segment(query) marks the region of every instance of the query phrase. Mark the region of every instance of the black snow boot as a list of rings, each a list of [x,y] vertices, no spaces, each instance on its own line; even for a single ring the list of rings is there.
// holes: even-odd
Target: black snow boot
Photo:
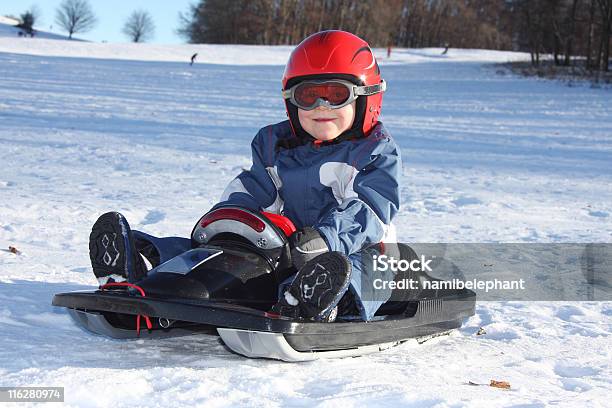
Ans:
[[[124,216],[117,212],[108,212],[99,217],[93,226],[89,241],[89,252],[93,271],[100,285],[115,282],[136,282],[146,276],[147,270],[144,262],[136,250],[133,236],[128,223]]]
[[[346,256],[339,252],[329,252],[320,255],[304,264],[297,273],[289,288],[284,292],[277,304],[273,306],[271,311],[286,317],[308,319],[320,321],[334,321],[337,314],[337,305],[349,286],[351,273],[351,265]]]

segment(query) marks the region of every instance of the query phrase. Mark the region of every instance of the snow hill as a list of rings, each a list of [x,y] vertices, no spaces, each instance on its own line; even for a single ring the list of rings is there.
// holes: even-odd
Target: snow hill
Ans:
[[[0,16],[0,38],[5,37],[9,39],[15,38],[19,38],[19,33],[24,31],[19,28],[15,26],[18,22],[10,18]],[[65,35],[57,34],[41,30],[37,27],[35,27],[35,37],[38,39],[62,40],[66,40],[69,38]],[[73,38],[73,41],[82,41],[75,38]]]
[[[198,54],[196,61],[200,63],[236,65],[284,65],[292,49],[290,46],[272,46],[266,47],[242,45],[193,44],[171,45],[122,43],[118,44],[105,43],[46,41],[42,33],[38,41],[15,41],[17,28],[0,24],[0,52],[45,56],[109,59],[144,61],[188,62],[194,53]],[[502,62],[527,59],[528,55],[521,53],[480,50],[453,50],[447,55],[441,55],[442,49],[434,48],[414,50],[400,49],[393,51],[392,58],[385,60],[386,64],[399,64],[437,60],[442,61],[465,61]],[[386,55],[386,50],[377,48],[376,53],[381,58]],[[7,32],[11,35],[3,34]]]
[[[480,302],[476,314],[451,336],[419,345],[410,342],[378,354],[356,358],[296,364],[246,359],[230,353],[214,339],[196,336],[184,340],[116,341],[89,334],[75,327],[65,312],[49,305],[54,292],[94,288],[87,251],[90,227],[99,214],[112,209],[125,213],[133,228],[159,235],[188,235],[196,219],[217,201],[225,185],[249,162],[249,141],[261,126],[286,119],[279,93],[280,78],[291,47],[99,44],[1,36],[0,40],[0,249],[16,246],[22,254],[0,251],[0,377],[2,386],[65,386],[67,406],[413,406],[461,407],[468,406],[607,406],[612,385],[612,302]],[[612,94],[607,90],[523,78],[498,72],[489,63],[529,58],[524,54],[452,49],[443,57],[440,49],[397,49],[387,61],[384,50],[376,50],[388,87],[382,119],[403,151],[402,209],[396,223],[403,242],[612,242]],[[509,381],[511,390],[466,385],[469,381],[488,384],[491,379]],[[186,62],[198,51],[198,63],[191,67]],[[475,336],[481,326],[487,334]]]

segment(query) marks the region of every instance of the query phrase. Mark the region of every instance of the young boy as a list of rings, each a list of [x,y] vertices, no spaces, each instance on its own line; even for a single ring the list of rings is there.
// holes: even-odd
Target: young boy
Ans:
[[[299,230],[289,238],[292,260],[298,272],[280,291],[279,300],[271,311],[284,315],[333,322],[340,303],[340,314],[358,315],[361,319],[371,320],[378,308],[391,296],[390,291],[374,290],[372,283],[375,276],[392,280],[394,276],[372,270],[372,256],[390,250],[380,242],[396,242],[391,222],[399,208],[401,160],[399,149],[378,119],[386,86],[370,47],[360,38],[344,31],[324,31],[310,36],[294,49],[287,64],[282,81],[284,97],[289,120],[262,128],[252,142],[252,168],[239,174],[227,187],[218,206],[231,205],[281,214],[291,219]],[[117,252],[137,253],[126,220],[117,213],[107,213],[94,226],[90,243],[92,264],[97,277],[105,279],[109,272],[100,259],[100,241],[106,231],[124,232],[126,239]],[[128,264],[126,255],[125,269],[140,277],[147,272],[137,259]]]

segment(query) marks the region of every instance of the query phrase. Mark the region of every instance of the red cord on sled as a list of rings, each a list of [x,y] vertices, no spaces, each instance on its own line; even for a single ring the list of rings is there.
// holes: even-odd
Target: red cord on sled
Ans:
[[[138,290],[142,297],[146,297],[144,290],[140,287],[134,284],[126,282],[111,282],[113,283],[108,283],[100,286],[100,289],[103,290],[109,287],[129,287]],[[148,329],[151,330],[152,328],[152,324],[149,317],[146,315],[142,315],[144,318]],[[137,316],[136,325],[137,337],[140,333],[140,321],[141,315],[139,314]]]

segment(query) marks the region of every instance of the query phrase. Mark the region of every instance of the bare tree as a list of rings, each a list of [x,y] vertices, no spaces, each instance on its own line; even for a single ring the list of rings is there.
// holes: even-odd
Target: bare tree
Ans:
[[[155,27],[151,15],[146,10],[136,10],[129,16],[124,25],[122,31],[130,40],[136,43],[145,41],[149,39],[154,35]]]
[[[55,21],[69,33],[69,38],[72,38],[73,33],[82,33],[91,30],[97,22],[97,20],[87,0],[64,0],[57,9]]]

